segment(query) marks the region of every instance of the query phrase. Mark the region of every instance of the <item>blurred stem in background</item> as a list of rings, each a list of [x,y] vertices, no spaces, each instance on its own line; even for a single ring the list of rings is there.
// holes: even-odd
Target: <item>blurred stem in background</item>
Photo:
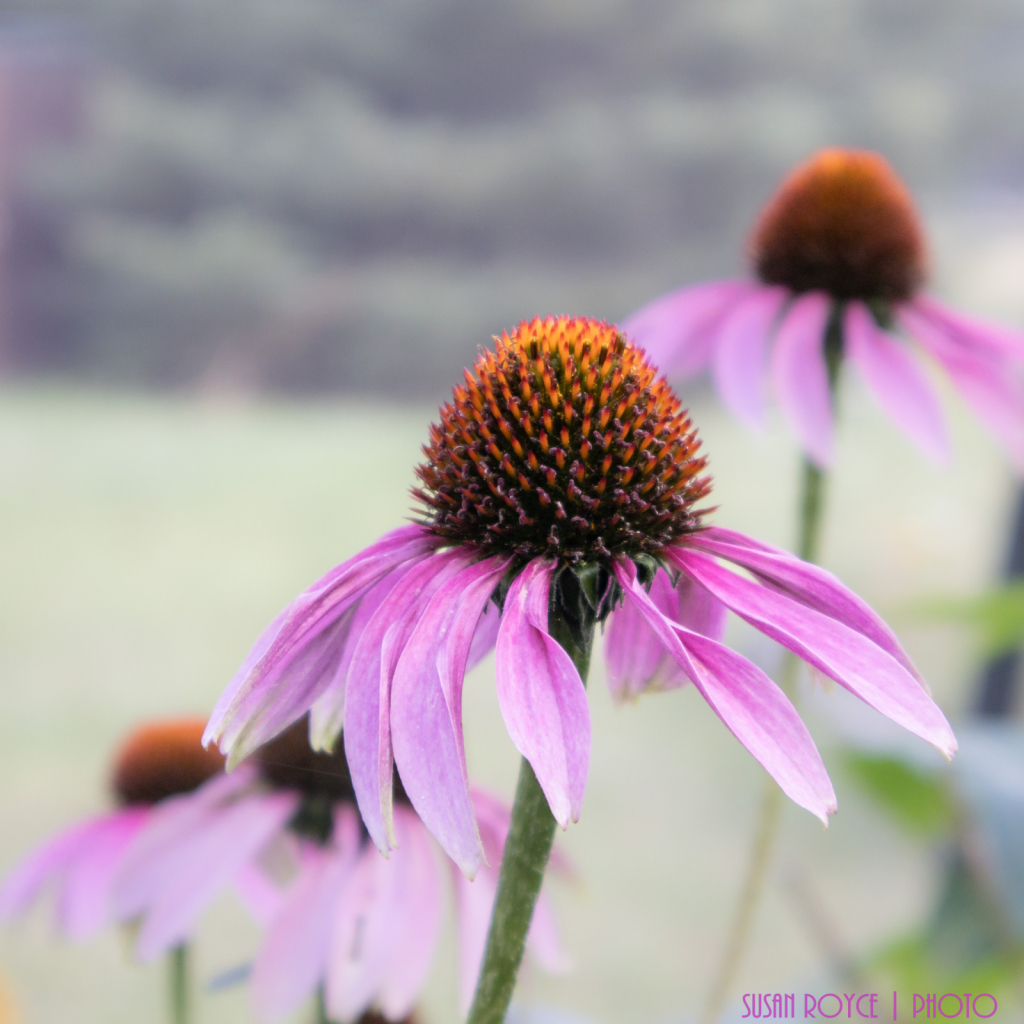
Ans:
[[[170,1015],[172,1024],[189,1024],[190,1016],[190,1009],[188,967],[188,946],[182,943],[171,950],[167,955],[169,978]]]
[[[770,862],[783,804],[783,793],[772,779],[767,779],[744,881],[722,955],[701,1018],[701,1024],[716,1024],[732,988],[749,944],[751,930]],[[803,462],[797,552],[804,561],[816,562],[820,546],[827,478],[825,472],[806,458]],[[843,351],[842,327],[844,308],[843,303],[835,303],[831,312],[824,342],[830,398],[834,411]],[[799,660],[788,652],[783,660],[779,681],[780,689],[794,702]]]
[[[1011,649],[991,657],[986,664],[980,681],[974,711],[980,717],[1008,717],[1015,710],[1016,700],[1017,678],[1021,656],[1021,648],[1019,643]],[[1018,582],[1024,579],[1024,486],[1019,491],[1005,574],[1008,582]]]
[[[321,985],[317,990],[315,1004],[315,1024],[331,1024],[327,1013],[324,987]]]

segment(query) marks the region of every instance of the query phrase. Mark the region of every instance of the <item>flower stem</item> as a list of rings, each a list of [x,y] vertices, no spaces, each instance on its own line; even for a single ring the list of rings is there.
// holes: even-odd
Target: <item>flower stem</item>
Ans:
[[[172,1024],[188,1024],[190,1018],[189,1007],[188,948],[186,944],[182,943],[174,947],[168,955],[168,975],[169,979],[170,1015]]]
[[[331,1024],[327,1013],[324,986],[322,985],[317,988],[315,1006],[315,1024]]]
[[[731,990],[750,941],[750,933],[770,861],[783,803],[783,792],[770,777],[765,784],[754,839],[740,896],[710,993],[701,1016],[701,1024],[716,1024]],[[826,478],[823,470],[804,460],[798,549],[801,559],[814,562],[819,547]],[[788,651],[781,667],[779,686],[790,700],[794,699],[799,659]]]
[[[509,830],[503,852],[498,884],[482,966],[467,1024],[503,1024],[512,997],[525,948],[525,942],[553,843],[556,825],[545,796],[528,761],[524,758],[521,765]],[[549,632],[571,656],[585,684],[587,678],[594,627],[584,627],[582,639],[552,608],[549,618]]]

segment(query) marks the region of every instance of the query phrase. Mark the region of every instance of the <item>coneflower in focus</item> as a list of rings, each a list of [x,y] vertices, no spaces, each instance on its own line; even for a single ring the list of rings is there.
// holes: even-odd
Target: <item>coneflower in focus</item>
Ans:
[[[397,845],[393,774],[397,767],[412,808],[469,878],[486,859],[469,785],[462,728],[462,690],[467,667],[494,646],[498,700],[508,732],[524,759],[481,984],[469,1019],[475,1024],[503,1020],[554,830],[580,817],[589,764],[591,732],[585,686],[595,627],[610,619],[608,650],[613,690],[621,695],[692,682],[722,721],[793,800],[827,822],[836,798],[815,745],[787,696],[764,672],[720,641],[729,609],[871,705],[950,756],[956,748],[954,736],[893,633],[871,609],[829,574],[776,548],[705,522],[711,483],[691,419],[647,355],[614,325],[576,316],[525,321],[480,356],[432,427],[418,475],[419,522],[393,531],[322,577],[285,608],[260,637],[213,712],[204,741],[218,741],[232,763],[242,760],[309,711],[313,746],[331,750],[342,730],[353,789],[365,827],[385,855]],[[718,560],[750,572],[740,576]]]

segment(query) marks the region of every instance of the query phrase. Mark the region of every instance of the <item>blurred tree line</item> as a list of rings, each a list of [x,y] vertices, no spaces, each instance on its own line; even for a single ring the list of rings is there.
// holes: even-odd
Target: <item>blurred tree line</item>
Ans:
[[[585,312],[615,320],[670,286],[739,269],[748,222],[787,166],[822,144],[860,145],[882,150],[915,188],[945,194],[979,183],[1015,186],[1024,174],[1024,124],[1019,117],[1019,55],[1024,38],[1024,7],[1012,0],[844,0],[824,5],[810,0],[512,0],[499,4],[441,0],[34,0],[7,6],[6,49],[18,48],[18,25],[47,25],[82,69],[83,124],[74,141],[36,149],[15,167],[7,218],[7,260],[11,285],[7,367],[151,385],[368,391],[439,396],[490,335],[537,313]]]

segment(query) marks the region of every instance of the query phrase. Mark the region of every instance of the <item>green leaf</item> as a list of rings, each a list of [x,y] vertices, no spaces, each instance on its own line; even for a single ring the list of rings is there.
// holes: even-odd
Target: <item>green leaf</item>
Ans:
[[[918,834],[933,835],[943,832],[952,820],[952,802],[945,780],[924,773],[895,757],[848,751],[843,758],[843,766],[856,784],[891,816],[907,829]]]
[[[989,656],[1001,654],[1024,644],[1024,581],[1012,583],[971,598],[938,597],[924,600],[915,605],[914,612],[917,617],[927,620],[953,621],[962,623],[976,632],[982,653]]]

